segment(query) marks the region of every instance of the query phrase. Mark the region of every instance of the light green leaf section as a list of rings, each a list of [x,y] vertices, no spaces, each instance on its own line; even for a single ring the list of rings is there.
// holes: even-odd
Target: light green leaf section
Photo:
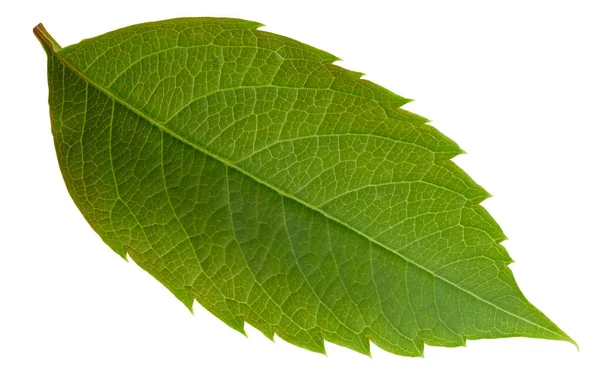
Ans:
[[[94,230],[122,257],[127,253],[191,309],[194,299],[235,330],[243,332],[245,321],[272,339],[274,335],[313,351],[324,352],[324,339],[369,355],[370,342],[399,355],[422,356],[424,345],[461,346],[469,339],[521,336],[573,341],[522,295],[508,266],[512,262],[501,242],[506,236],[480,204],[489,195],[450,160],[462,150],[418,116],[398,108],[409,101],[334,64],[335,56],[287,38],[258,30],[259,23],[233,19],[185,18],[131,26],[62,49],[40,25],[34,30],[47,52],[52,129],[60,168],[72,198]]]

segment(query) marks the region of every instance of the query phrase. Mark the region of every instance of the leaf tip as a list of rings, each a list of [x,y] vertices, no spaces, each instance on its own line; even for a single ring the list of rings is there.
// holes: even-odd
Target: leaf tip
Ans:
[[[578,353],[579,351],[580,353],[580,348],[577,342],[569,336],[564,332],[562,332],[564,336],[563,340],[567,342],[568,342],[576,347]]]
[[[570,338],[568,339],[570,339],[569,342],[575,346],[578,352],[580,352],[580,350],[579,346],[577,342]]]

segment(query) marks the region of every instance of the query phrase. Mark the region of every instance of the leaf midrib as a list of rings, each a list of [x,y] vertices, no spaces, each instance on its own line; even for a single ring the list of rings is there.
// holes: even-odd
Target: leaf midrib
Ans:
[[[285,191],[274,186],[248,172],[231,161],[187,140],[168,128],[162,123],[152,118],[140,110],[130,104],[91,78],[70,61],[59,54],[53,44],[49,47],[52,52],[64,65],[80,77],[103,93],[109,98],[113,100],[154,126],[178,140],[203,153],[215,159],[228,167],[234,169],[279,194],[297,202],[306,207],[322,215],[326,218],[343,226],[371,242],[401,258],[408,263],[428,273],[438,279],[488,305],[515,318],[534,326],[545,330],[558,336],[560,339],[569,341],[575,343],[569,337],[553,330],[522,317],[501,307],[437,274],[433,271],[408,258],[397,251],[371,237],[313,205],[310,204]]]

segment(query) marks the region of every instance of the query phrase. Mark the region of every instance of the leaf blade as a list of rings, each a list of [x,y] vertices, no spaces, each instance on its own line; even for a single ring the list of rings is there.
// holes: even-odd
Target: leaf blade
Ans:
[[[291,40],[256,30],[257,23],[233,20],[186,19],[130,27],[63,49],[50,51],[77,77],[92,86],[113,103],[110,131],[116,103],[119,109],[117,130],[122,131],[133,123],[145,129],[137,144],[154,146],[138,150],[138,155],[152,155],[158,141],[147,142],[153,133],[160,134],[160,159],[120,182],[148,185],[146,192],[157,192],[156,180],[144,176],[149,167],[161,166],[163,187],[153,204],[169,206],[173,219],[152,220],[153,225],[178,225],[162,232],[187,237],[188,251],[181,253],[180,243],[155,241],[179,253],[168,273],[154,269],[170,251],[146,261],[144,251],[127,245],[132,258],[174,292],[190,308],[194,298],[234,328],[241,330],[245,319],[271,338],[274,332],[295,344],[323,353],[323,338],[368,354],[368,338],[388,351],[411,356],[421,356],[424,342],[434,345],[460,346],[469,338],[521,335],[572,340],[524,298],[506,265],[511,261],[500,243],[504,234],[479,203],[489,195],[448,159],[462,151],[456,144],[426,124],[424,119],[394,107],[409,101],[362,79],[356,74],[330,64],[336,57]],[[186,228],[197,224],[182,220],[188,213],[203,214],[193,209],[179,215],[170,195],[179,185],[168,186],[164,159],[165,133],[172,144],[192,148],[214,167],[207,181],[226,182],[213,206],[229,209],[228,236],[220,259],[236,259],[235,269],[246,276],[230,284],[217,282],[233,278],[235,273],[210,275],[211,264],[202,264],[203,242],[194,244]],[[157,93],[160,104],[135,89],[146,90],[152,83],[154,93],[186,85],[186,77],[167,88],[164,76],[148,83],[132,84],[134,75],[147,74],[153,63],[143,62],[155,55],[164,56],[153,65],[169,63],[171,71],[183,72],[176,65],[185,51],[187,60],[194,49],[203,50],[204,60],[190,63],[210,67],[202,79],[217,89],[208,93],[205,87],[177,96],[172,93]],[[269,279],[259,282],[260,267],[253,269],[249,254],[266,248],[284,233],[264,230],[269,223],[287,231],[289,248],[278,248],[266,264],[288,266],[286,283],[302,293],[291,294],[291,309],[279,297],[278,286],[264,287]],[[203,49],[154,48],[156,53],[145,55],[121,45],[140,38],[142,43],[157,41],[155,34],[168,28],[178,30],[176,44],[192,28]],[[467,318],[453,318],[471,298],[493,308],[495,322],[498,312],[526,323],[520,329],[503,318],[504,328],[493,333],[498,324],[489,322],[489,312],[479,316],[490,330],[481,331]],[[223,58],[242,58],[223,75],[226,61],[220,63],[218,84],[209,57],[211,46],[191,25],[205,31],[218,24],[212,46],[220,44]],[[234,214],[229,189],[229,173],[251,180],[244,192],[266,199],[263,204],[245,204],[245,195],[236,199],[244,211]],[[421,258],[441,241],[451,240],[457,246],[457,233],[471,241],[460,250],[479,256],[476,260],[431,254],[433,260]],[[235,229],[241,219],[248,225],[249,209],[279,210],[278,222],[267,214],[255,215],[254,248],[239,240]],[[465,271],[462,262],[482,272],[497,284],[491,291],[456,281]],[[335,242],[367,241],[357,250],[362,256],[334,252],[330,224],[340,227]],[[274,52],[284,60],[267,75],[251,75],[255,61],[272,61]],[[211,108],[232,109],[213,126],[199,124],[193,133],[194,118],[215,116]],[[129,142],[117,153],[127,157],[113,172],[127,173],[135,143]],[[352,265],[364,270],[344,279],[338,261],[326,259],[352,258]],[[112,49],[111,56],[130,57],[132,65],[106,67],[101,58]],[[510,293],[510,310],[503,308],[487,297],[497,290]],[[266,127],[259,103],[275,123],[278,118],[272,111],[286,110],[281,126]],[[358,288],[355,282],[367,275],[365,258],[369,257],[374,288]],[[287,201],[293,211],[294,235],[289,232],[285,214]],[[157,232],[136,222],[147,244]],[[255,133],[236,145],[235,135],[245,131]],[[258,303],[271,315],[266,319],[251,306]],[[198,263],[183,275],[171,272],[190,267],[190,257]],[[455,303],[442,300],[453,294],[466,294]],[[142,215],[146,211],[128,209],[116,214]],[[221,213],[213,226],[223,226],[227,213]],[[301,246],[294,251],[294,242],[303,242],[320,256]],[[406,289],[405,297],[398,287],[402,272]],[[381,285],[391,271],[398,277]],[[432,217],[422,210],[433,210],[443,217]],[[329,249],[323,247],[322,236],[329,237]],[[477,318],[473,302],[466,308]],[[360,199],[370,199],[369,205],[360,205]],[[413,291],[421,291],[420,297],[409,297]],[[271,85],[255,85],[270,78]],[[108,231],[98,232],[107,241]],[[399,216],[401,204],[408,211]],[[302,227],[311,226],[316,235]],[[267,254],[259,255],[263,265]],[[433,199],[420,199],[424,193]],[[375,210],[378,218],[368,217]],[[368,300],[372,306],[359,305]],[[378,302],[380,311],[372,311]],[[130,95],[123,95],[127,85]],[[402,168],[390,173],[388,168]]]

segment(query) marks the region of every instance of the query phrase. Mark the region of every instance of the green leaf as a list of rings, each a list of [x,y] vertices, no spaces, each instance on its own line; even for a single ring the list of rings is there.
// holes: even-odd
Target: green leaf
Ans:
[[[234,19],[186,18],[130,26],[62,49],[40,24],[34,31],[48,55],[51,122],[59,164],[69,192],[89,224],[115,252],[125,257],[126,253],[191,309],[194,299],[235,330],[243,332],[245,321],[272,339],[275,335],[312,351],[324,352],[324,339],[369,355],[370,341],[389,352],[421,357],[424,345],[461,346],[469,339],[522,336],[575,342],[524,298],[508,266],[512,261],[500,242],[506,237],[480,203],[490,195],[449,160],[462,150],[420,117],[398,107],[410,101],[361,78],[361,74],[332,65],[337,57],[287,38],[258,30],[259,23]]]

